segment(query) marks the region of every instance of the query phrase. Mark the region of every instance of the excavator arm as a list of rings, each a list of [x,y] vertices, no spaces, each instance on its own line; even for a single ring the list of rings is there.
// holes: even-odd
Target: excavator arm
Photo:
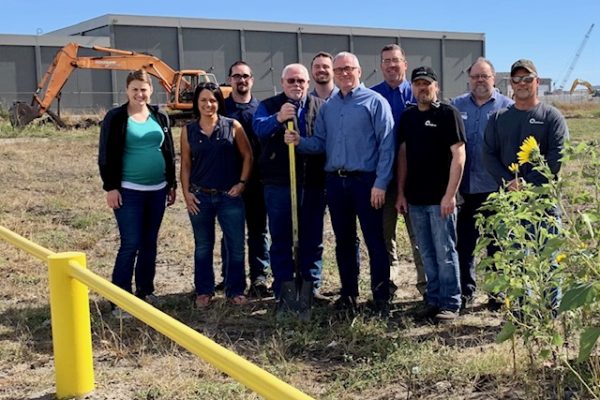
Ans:
[[[47,113],[60,125],[64,125],[58,116],[49,110],[53,101],[60,98],[60,93],[75,68],[85,69],[118,70],[130,71],[142,69],[157,78],[169,96],[167,104],[170,108],[178,110],[191,110],[192,104],[190,95],[197,84],[206,81],[218,83],[214,75],[209,74],[202,70],[175,71],[167,64],[158,58],[152,55],[98,46],[91,47],[96,51],[108,54],[94,57],[81,57],[77,55],[80,47],[77,43],[69,43],[58,51],[53,61],[37,87],[30,105],[20,102],[15,103],[11,109],[11,122],[13,126],[23,127],[33,120]]]

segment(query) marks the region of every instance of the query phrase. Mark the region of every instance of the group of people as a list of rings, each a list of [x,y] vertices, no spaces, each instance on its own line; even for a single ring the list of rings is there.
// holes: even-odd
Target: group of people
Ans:
[[[425,316],[441,321],[454,320],[462,307],[471,305],[476,285],[474,247],[479,235],[474,218],[486,198],[505,184],[511,190],[519,190],[523,179],[534,184],[544,183],[534,171],[523,165],[518,183],[508,167],[516,161],[519,147],[525,137],[534,136],[555,174],[560,168],[560,152],[569,133],[564,119],[556,109],[541,102],[538,97],[539,75],[532,61],[520,59],[512,65],[510,73],[513,100],[495,90],[495,69],[489,60],[479,57],[467,70],[470,91],[448,103],[440,101],[437,73],[430,67],[417,66],[408,79],[406,53],[396,43],[382,47],[380,66],[384,81],[370,89],[362,83],[359,59],[350,52],[315,54],[309,70],[302,64],[288,64],[281,73],[281,93],[259,102],[252,94],[254,79],[251,66],[240,60],[228,69],[232,94],[226,100],[217,84],[203,83],[196,88],[192,102],[196,118],[182,129],[180,183],[196,242],[194,255],[196,307],[209,307],[216,290],[213,257],[216,218],[222,230],[223,285],[226,298],[234,305],[246,304],[245,239],[247,230],[250,294],[264,297],[271,290],[267,284],[268,268],[273,272],[272,291],[279,305],[282,301],[282,287],[298,278],[311,283],[314,300],[329,300],[320,292],[323,257],[323,220],[328,206],[336,242],[335,253],[341,285],[335,308],[356,312],[360,261],[357,219],[368,251],[374,312],[387,317],[395,285],[390,279],[390,269],[398,265],[395,236],[398,213],[404,216],[417,271],[417,287],[426,302]],[[113,273],[113,283],[131,293],[134,270],[137,297],[152,300],[157,236],[165,207],[175,201],[175,157],[168,117],[149,104],[153,86],[144,71],[136,71],[127,77],[127,103],[107,113],[100,136],[99,164],[109,207],[114,210],[122,239]],[[291,205],[290,165],[295,166],[297,204]],[[298,236],[293,236],[292,212],[297,212]],[[290,145],[295,145],[295,162],[290,164]]]

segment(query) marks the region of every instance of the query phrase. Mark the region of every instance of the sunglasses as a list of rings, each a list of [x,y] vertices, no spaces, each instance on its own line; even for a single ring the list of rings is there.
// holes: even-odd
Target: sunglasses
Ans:
[[[533,82],[536,77],[535,75],[527,75],[523,76],[513,76],[510,78],[513,84],[518,84],[521,82],[527,83],[528,84]]]
[[[296,84],[303,85],[307,82],[305,79],[299,78],[288,78],[284,80],[290,85]]]

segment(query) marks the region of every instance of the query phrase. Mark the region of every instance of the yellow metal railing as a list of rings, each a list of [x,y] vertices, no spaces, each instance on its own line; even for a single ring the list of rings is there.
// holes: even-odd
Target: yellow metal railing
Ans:
[[[295,388],[166,314],[86,269],[85,254],[72,252],[62,253],[54,253],[1,226],[0,225],[0,238],[38,258],[48,262],[53,346],[55,360],[56,392],[58,398],[65,398],[82,396],[94,390],[94,377],[88,288],[93,290],[212,365],[265,398],[276,400],[309,400],[313,398]]]

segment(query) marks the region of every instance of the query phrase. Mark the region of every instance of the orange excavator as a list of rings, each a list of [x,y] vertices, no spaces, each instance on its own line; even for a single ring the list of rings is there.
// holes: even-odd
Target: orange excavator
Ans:
[[[49,109],[52,103],[56,98],[60,109],[60,93],[72,72],[77,68],[86,69],[118,70],[131,71],[142,69],[156,78],[164,88],[168,97],[166,103],[167,111],[175,117],[187,118],[191,117],[193,94],[197,85],[204,82],[218,82],[215,76],[202,70],[187,70],[175,71],[163,61],[153,55],[98,46],[92,46],[93,50],[108,54],[95,57],[86,57],[78,56],[78,50],[83,47],[75,43],[69,43],[58,51],[52,63],[38,85],[30,104],[23,102],[15,102],[10,110],[10,120],[13,127],[23,127],[47,113],[59,127],[66,127],[65,123],[61,120],[60,115]],[[231,87],[221,87],[226,98],[231,92]]]

